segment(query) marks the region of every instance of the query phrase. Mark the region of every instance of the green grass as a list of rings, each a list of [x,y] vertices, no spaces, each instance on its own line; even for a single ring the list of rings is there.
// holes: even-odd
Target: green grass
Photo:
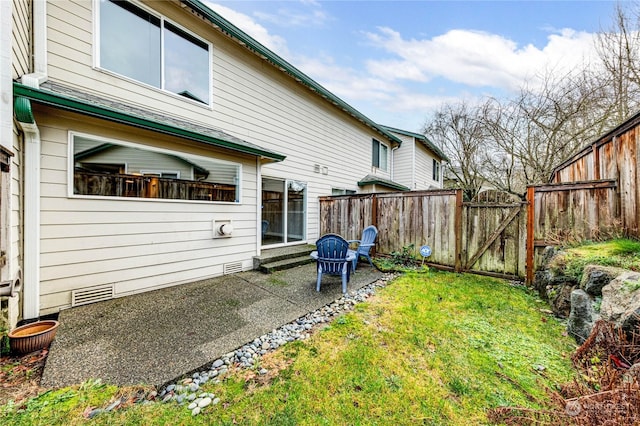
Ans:
[[[133,407],[99,415],[90,422],[96,424],[335,425],[474,425],[486,423],[486,409],[507,405],[539,408],[546,405],[548,390],[574,378],[569,356],[575,347],[563,333],[564,326],[539,311],[545,306],[529,291],[492,278],[446,273],[429,272],[405,274],[355,310],[334,321],[309,339],[288,344],[259,363],[271,369],[274,364],[283,366],[279,374],[268,380],[241,372],[231,376],[221,384],[204,386],[221,398],[221,403],[192,418],[186,408],[172,403]],[[49,392],[29,402],[21,414],[11,407],[0,408],[0,424],[81,424],[86,407],[105,407],[119,389],[94,383],[80,388],[67,388]]]
[[[640,271],[640,241],[620,238],[604,242],[592,243],[585,243],[579,246],[571,247],[565,249],[566,254],[562,257],[556,258],[550,266],[558,272],[563,273],[580,281],[585,266],[591,264],[623,268],[636,271]]]

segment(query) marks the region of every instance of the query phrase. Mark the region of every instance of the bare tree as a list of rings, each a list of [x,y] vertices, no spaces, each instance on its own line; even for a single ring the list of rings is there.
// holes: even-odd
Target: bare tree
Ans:
[[[636,2],[617,3],[614,10],[614,20],[611,28],[599,31],[596,41],[596,48],[604,72],[600,75],[610,88],[610,103],[607,114],[617,124],[623,122],[639,106],[640,82],[640,4]]]
[[[451,162],[445,166],[445,173],[453,180],[452,187],[464,189],[465,199],[470,200],[479,192],[483,184],[482,168],[485,160],[486,141],[481,115],[482,107],[473,107],[464,102],[456,104],[445,104],[428,120],[424,127],[424,132],[441,147]]]

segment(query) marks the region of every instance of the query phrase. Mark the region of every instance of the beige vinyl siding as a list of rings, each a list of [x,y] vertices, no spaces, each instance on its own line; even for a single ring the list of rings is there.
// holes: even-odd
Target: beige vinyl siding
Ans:
[[[416,167],[415,172],[417,189],[427,189],[440,188],[441,186],[440,181],[433,181],[433,160],[434,158],[430,151],[420,142],[416,142]]]
[[[12,21],[12,59],[13,73],[12,78],[16,79],[31,72],[31,42],[30,38],[32,33],[31,22],[32,0],[13,0]]]
[[[20,193],[23,187],[21,174],[22,144],[22,140],[15,127],[13,128],[13,151],[14,155],[11,158],[11,163],[9,176],[10,184],[11,210],[9,213],[10,234],[8,243],[10,247],[8,262],[11,268],[12,277],[5,277],[12,280],[22,266],[23,252],[23,198]]]
[[[414,165],[415,145],[414,138],[409,136],[398,134],[394,135],[402,140],[402,145],[393,152],[393,173],[392,180],[397,183],[401,184],[413,190],[418,189],[414,184]]]
[[[113,284],[116,297],[148,290],[223,274],[225,263],[241,263],[243,269],[251,269],[257,241],[256,220],[256,181],[257,175],[255,158],[251,156],[240,157],[221,152],[215,152],[210,148],[151,133],[34,105],[35,114],[41,133],[42,144],[41,223],[41,313],[46,314],[70,306],[72,290]],[[242,204],[208,203],[126,199],[122,200],[68,197],[68,151],[69,131],[176,150],[179,145],[185,153],[238,162],[242,165]],[[213,238],[212,221],[233,219],[234,231],[232,238]]]
[[[288,156],[284,162],[263,166],[262,176],[294,179],[308,183],[307,204],[307,241],[318,237],[318,196],[330,195],[332,187],[359,190],[357,182],[372,172],[389,179],[391,174],[374,169],[371,164],[371,140],[375,138],[388,143],[383,137],[337,108],[255,55],[230,40],[201,20],[187,13],[174,2],[146,2],[148,6],[160,12],[177,24],[189,29],[212,44],[212,92],[213,104],[209,107],[134,81],[93,68],[92,2],[55,2],[48,7],[49,21],[49,75],[51,79],[91,93],[123,99],[127,102],[217,128],[265,148]],[[328,174],[314,173],[315,164],[328,168]]]

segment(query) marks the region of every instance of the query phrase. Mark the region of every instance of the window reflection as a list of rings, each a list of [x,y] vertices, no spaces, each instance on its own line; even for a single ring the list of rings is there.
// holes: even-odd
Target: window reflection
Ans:
[[[137,146],[131,146],[74,135],[73,142],[74,164],[74,194],[79,195],[165,199],[239,202],[239,183],[240,165],[187,154],[156,151]]]

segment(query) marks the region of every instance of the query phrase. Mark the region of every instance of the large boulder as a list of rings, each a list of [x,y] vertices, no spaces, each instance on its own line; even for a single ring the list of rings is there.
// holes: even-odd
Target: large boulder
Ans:
[[[602,296],[602,288],[610,283],[614,279],[626,271],[620,268],[597,265],[588,265],[584,267],[582,279],[580,283],[580,288],[590,295],[596,297]]]
[[[629,332],[633,331],[637,327],[640,322],[640,273],[636,272],[627,271],[617,277],[607,285],[602,288],[602,300],[600,312],[602,319],[608,320],[614,322],[615,326]]]
[[[580,286],[578,280],[574,277],[570,275],[565,275],[566,259],[567,253],[561,250],[553,247],[546,247],[542,257],[542,265],[536,272],[533,285],[541,297],[549,301],[554,314],[565,319],[569,316],[571,308],[571,292]]]
[[[562,318],[566,318],[570,315],[572,302],[571,299],[572,294],[577,288],[577,284],[574,282],[563,282],[559,285],[553,286],[548,289],[549,303],[554,314]]]
[[[567,330],[570,335],[574,337],[578,344],[582,344],[590,334],[596,319],[592,305],[592,298],[583,290],[577,289],[571,292],[570,299],[571,308],[567,325]]]

